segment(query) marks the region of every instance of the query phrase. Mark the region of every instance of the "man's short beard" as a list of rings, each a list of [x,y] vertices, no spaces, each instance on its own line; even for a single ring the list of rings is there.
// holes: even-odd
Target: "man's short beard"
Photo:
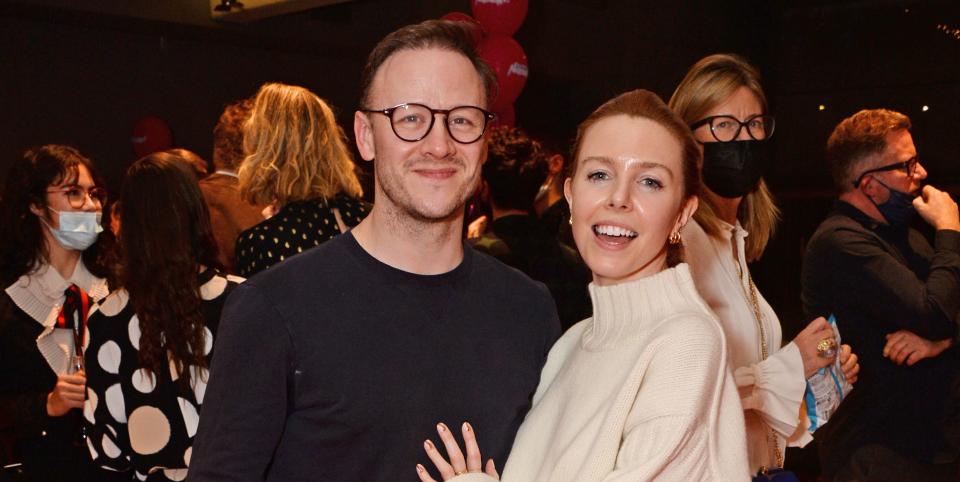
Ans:
[[[409,192],[405,192],[401,182],[392,182],[399,180],[401,176],[392,177],[389,183],[383,183],[384,176],[379,176],[375,165],[376,182],[381,193],[388,199],[395,209],[395,215],[402,213],[409,219],[421,224],[428,224],[448,222],[455,219],[464,212],[464,207],[473,194],[479,181],[479,174],[472,187],[465,190],[460,197],[448,210],[437,215],[428,214],[419,209],[413,197]],[[403,193],[407,195],[407,203],[400,199],[397,193]]]

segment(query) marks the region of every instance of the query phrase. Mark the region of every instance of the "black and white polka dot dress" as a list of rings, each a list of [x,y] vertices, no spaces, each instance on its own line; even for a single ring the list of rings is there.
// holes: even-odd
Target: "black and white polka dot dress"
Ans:
[[[87,435],[87,443],[95,464],[116,471],[133,471],[132,480],[149,481],[183,481],[186,477],[208,378],[207,369],[190,365],[190,388],[177,383],[177,372],[171,360],[170,369],[154,376],[139,363],[140,323],[126,290],[118,290],[108,296],[91,315],[88,324],[89,333],[85,357],[87,380],[87,398],[83,412]],[[222,307],[228,295],[244,278],[230,276],[224,277],[209,269],[200,274],[201,307],[204,319],[205,354],[209,365]]]
[[[285,206],[272,217],[240,233],[236,242],[237,270],[241,276],[250,277],[292,256],[323,243],[341,233],[332,208],[337,208],[345,225],[352,228],[358,224],[369,212],[371,206],[363,201],[343,195],[339,195],[328,202],[322,199],[317,199],[290,203]]]

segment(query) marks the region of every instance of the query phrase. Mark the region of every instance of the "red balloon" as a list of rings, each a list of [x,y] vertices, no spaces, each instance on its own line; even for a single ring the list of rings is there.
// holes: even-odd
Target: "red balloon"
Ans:
[[[131,136],[131,140],[134,151],[138,157],[143,157],[152,153],[172,148],[172,133],[167,123],[161,118],[154,116],[148,116],[140,119],[135,123]]]
[[[474,39],[474,46],[476,47],[482,40],[484,36],[483,30],[479,22],[471,16],[461,12],[451,12],[442,16],[440,20],[456,21],[468,24],[471,28]]]
[[[499,86],[499,93],[491,104],[507,104],[515,101],[523,89],[528,77],[528,67],[527,58],[521,46],[513,38],[501,36],[489,36],[480,43],[478,50],[479,54],[495,72]]]
[[[515,127],[516,123],[516,114],[514,106],[511,102],[506,104],[501,106],[493,105],[493,112],[496,116],[496,117],[490,126],[494,128],[504,126]]]
[[[489,35],[496,35],[511,36],[517,31],[523,22],[528,10],[528,0],[471,0],[471,7],[473,15]]]

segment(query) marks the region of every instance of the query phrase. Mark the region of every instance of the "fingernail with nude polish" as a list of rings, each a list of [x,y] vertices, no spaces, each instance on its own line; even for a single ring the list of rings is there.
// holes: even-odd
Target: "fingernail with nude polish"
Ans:
[[[442,433],[446,431],[448,431],[447,430],[446,426],[442,423],[437,424],[437,428],[438,432]]]
[[[472,429],[471,425],[467,422],[464,422],[462,428],[463,431],[466,432],[470,432]]]
[[[435,448],[430,440],[426,440],[424,443],[424,447],[429,450]]]
[[[416,469],[419,474],[423,474],[425,472],[425,468],[420,464],[416,464]]]

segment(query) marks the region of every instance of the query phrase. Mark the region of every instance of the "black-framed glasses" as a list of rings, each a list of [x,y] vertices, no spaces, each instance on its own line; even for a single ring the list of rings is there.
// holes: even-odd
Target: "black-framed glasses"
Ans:
[[[762,140],[769,139],[773,134],[775,126],[775,116],[764,114],[752,116],[742,122],[735,117],[727,115],[710,116],[694,123],[690,126],[693,131],[703,125],[709,125],[709,129],[714,138],[720,142],[730,142],[738,138],[738,137],[745,126],[750,137],[755,140]]]
[[[494,119],[495,115],[481,108],[474,106],[460,106],[449,109],[434,109],[422,104],[412,103],[405,103],[384,109],[361,109],[362,112],[383,114],[390,119],[393,132],[399,139],[409,142],[416,142],[425,138],[430,132],[435,122],[436,114],[441,114],[445,116],[445,125],[449,136],[460,144],[470,144],[476,142],[483,136],[487,124]]]
[[[72,185],[57,189],[47,190],[46,193],[63,193],[67,197],[69,205],[75,209],[81,209],[86,202],[88,196],[94,204],[101,206],[105,205],[107,201],[107,191],[100,187],[93,187],[88,190],[76,185]]]
[[[916,168],[919,163],[919,156],[914,156],[914,157],[905,161],[891,164],[871,169],[865,171],[852,183],[855,188],[858,188],[863,178],[869,174],[879,172],[899,170],[906,172],[907,176],[911,178],[916,174]]]

